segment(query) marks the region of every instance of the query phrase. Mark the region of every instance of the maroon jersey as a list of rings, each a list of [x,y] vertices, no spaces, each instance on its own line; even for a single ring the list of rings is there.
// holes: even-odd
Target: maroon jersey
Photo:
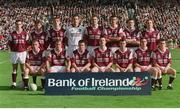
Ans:
[[[136,39],[136,41],[139,41],[140,40],[139,31],[140,30],[135,29],[131,30],[127,28],[125,29],[123,30],[125,31],[123,31],[125,35],[125,38],[128,39]],[[127,47],[137,47],[138,45],[127,44]]]
[[[27,55],[26,59],[26,63],[29,63],[31,67],[32,66],[41,66],[44,61],[43,51],[39,51],[37,54],[32,50],[28,52]]]
[[[98,48],[97,48],[95,49],[94,50],[93,56],[94,60],[94,61],[98,66],[102,67],[107,66],[111,61],[112,63],[113,59],[112,54],[110,49],[105,50],[104,52],[102,51]]]
[[[94,28],[90,26],[86,28],[87,31],[86,32],[87,38],[85,39],[87,43],[88,46],[99,46],[99,40],[102,35],[103,37],[103,28],[99,26],[98,28],[94,29],[92,29]]]
[[[50,44],[50,48],[55,48],[55,43],[57,40],[61,40],[63,43],[64,41],[65,34],[64,36],[65,30],[61,28],[60,30],[50,29],[49,32],[49,39],[48,40]]]
[[[159,31],[156,30],[152,31],[148,31],[146,30],[142,32],[142,37],[145,37],[146,38],[148,43],[147,44],[149,50],[151,51],[155,51],[157,48],[157,42],[159,39]]]
[[[89,51],[85,50],[86,51],[82,54],[79,53],[78,50],[74,50],[76,51],[73,51],[73,55],[71,59],[72,63],[75,63],[77,67],[83,67],[87,64],[90,63],[90,58]]]
[[[66,51],[64,50],[62,50],[58,55],[55,50],[51,50],[49,57],[48,55],[48,60],[51,64],[51,66],[65,66],[66,60],[67,60],[66,55]]]
[[[122,28],[118,27],[114,29],[113,29],[110,27],[109,27],[105,29],[104,34],[105,35],[107,39],[112,37],[116,37],[116,38],[120,37],[124,37],[124,34]],[[119,46],[119,42],[118,41],[116,42],[108,42],[107,45],[109,47],[118,47]]]
[[[172,62],[171,55],[170,51],[168,49],[164,52],[163,52],[158,49],[154,51],[153,54],[152,59],[153,57],[153,62],[154,64],[158,64],[160,66],[165,67],[170,63]]]
[[[151,52],[148,50],[142,50],[141,48],[137,48],[139,49],[135,50],[134,54],[133,58],[134,56],[134,61],[133,62],[138,64],[142,66],[147,66],[151,64]]]
[[[33,31],[30,36],[30,40],[33,41],[34,40],[38,40],[38,41],[40,45],[40,49],[42,50],[46,50],[48,46],[47,39],[47,33],[44,31],[43,31],[39,33],[38,33],[35,31]]]
[[[28,38],[27,32],[24,31],[18,34],[15,30],[14,32],[11,33],[9,39],[9,44],[11,51],[16,52],[23,52],[27,50],[28,45],[28,41],[29,37]]]
[[[127,68],[129,64],[132,64],[133,60],[132,55],[133,55],[131,50],[129,49],[128,48],[125,52],[121,52],[119,49],[115,51],[114,58],[114,63],[119,65],[119,66],[123,68]]]

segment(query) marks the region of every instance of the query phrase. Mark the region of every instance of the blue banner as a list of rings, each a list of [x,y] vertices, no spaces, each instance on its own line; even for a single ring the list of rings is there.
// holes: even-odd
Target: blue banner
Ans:
[[[146,72],[128,72],[124,73],[118,72],[120,73],[105,72],[107,73],[50,73],[46,74],[45,93],[47,95],[151,95],[151,83],[150,74]]]

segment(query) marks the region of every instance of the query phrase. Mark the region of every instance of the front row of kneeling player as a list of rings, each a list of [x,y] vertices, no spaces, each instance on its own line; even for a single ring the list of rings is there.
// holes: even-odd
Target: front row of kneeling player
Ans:
[[[149,51],[147,48],[147,41],[144,37],[140,41],[140,47],[133,51],[126,47],[126,41],[121,39],[119,49],[112,53],[110,49],[106,47],[106,39],[102,36],[99,41],[100,47],[96,48],[90,52],[86,49],[86,43],[82,40],[79,41],[78,49],[72,52],[72,54],[67,54],[65,50],[62,47],[62,41],[56,41],[54,49],[48,51],[44,51],[44,52],[39,49],[39,45],[38,41],[33,41],[32,46],[32,50],[28,52],[26,63],[26,67],[24,77],[24,81],[25,89],[28,89],[28,81],[29,75],[41,75],[42,77],[41,82],[42,80],[42,85],[43,89],[45,80],[44,77],[45,72],[51,73],[64,72],[133,72],[133,71],[137,72],[141,72],[146,71],[150,73],[152,77],[152,87],[154,91],[158,84],[158,89],[162,89],[162,74],[166,74],[170,75],[168,89],[172,89],[172,83],[176,75],[176,71],[171,67],[171,54],[167,48],[166,49],[166,44],[165,40],[161,39],[159,41],[157,50],[154,52]],[[115,64],[115,68],[111,68],[113,64]]]

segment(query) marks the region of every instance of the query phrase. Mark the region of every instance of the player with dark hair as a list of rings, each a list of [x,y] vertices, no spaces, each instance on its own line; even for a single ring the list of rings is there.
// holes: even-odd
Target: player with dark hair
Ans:
[[[119,42],[120,47],[119,48],[119,49],[115,51],[114,56],[114,62],[116,66],[116,67],[115,71],[118,72],[132,72],[133,70],[132,66],[133,62],[133,53],[131,49],[130,51],[130,49],[126,47],[126,43],[127,45],[125,38],[122,38]]]
[[[151,51],[155,51],[157,48],[157,42],[160,38],[160,36],[159,31],[154,28],[154,25],[153,20],[149,19],[146,21],[146,30],[143,31],[141,35],[143,35],[140,37],[145,37],[146,38],[148,43],[147,44],[149,50]]]
[[[98,17],[94,15],[93,17],[92,15],[91,22],[91,26],[89,26],[86,28],[84,40],[87,42],[88,49],[87,47],[88,51],[92,52],[93,50],[99,46],[99,40],[101,36],[102,38],[103,34],[103,27],[99,26],[98,21],[99,23],[99,21]]]
[[[71,72],[70,71],[71,64],[70,59],[67,55],[67,53],[62,47],[62,42],[61,40],[57,40],[55,43],[55,48],[51,50],[49,54],[48,55],[48,59],[47,57],[46,63],[47,71],[50,73],[67,72]]]
[[[158,71],[157,69],[152,66],[152,62],[151,51],[148,50],[147,45],[147,39],[145,38],[141,38],[140,41],[140,45],[138,49],[136,50],[135,50],[134,54],[133,58],[134,56],[134,71],[137,72],[149,72],[151,74],[152,82],[152,89],[155,90],[155,86],[157,81]]]
[[[100,46],[98,48],[94,49],[93,53],[92,54],[93,68],[90,70],[93,72],[113,72],[113,69],[111,67],[113,63],[113,58],[111,50],[108,48],[107,49],[106,43],[106,39],[105,37],[101,37],[99,41]]]
[[[40,45],[38,40],[33,40],[32,43],[32,50],[28,51],[26,59],[26,65],[24,75],[24,88],[25,90],[29,90],[28,87],[28,85],[29,75],[34,76],[42,76],[41,80],[42,86],[43,90],[44,89],[45,79],[44,74],[45,76],[45,62],[44,58],[45,59],[43,50],[41,50]]]
[[[72,69],[71,67],[71,72],[86,72],[90,71],[91,61],[89,52],[86,48],[86,45],[84,41],[82,40],[80,40],[78,44],[78,49],[77,49],[74,51],[73,51],[71,59]]]
[[[120,28],[118,21],[118,20],[117,16],[111,16],[110,19],[110,26],[104,30],[104,34],[107,40],[107,46],[111,48],[109,49],[111,49],[113,53],[118,49],[119,49],[118,45],[119,47],[119,41],[122,37],[126,36],[125,35],[122,28]]]
[[[139,30],[135,28],[135,23],[133,19],[129,19],[127,22],[127,27],[123,30],[126,38],[127,43],[127,47],[135,48],[133,47],[137,48],[138,47],[140,42],[139,43],[140,37],[140,31]]]
[[[42,50],[46,50],[48,46],[48,42],[46,41],[48,41],[47,32],[43,30],[43,26],[41,21],[39,20],[35,20],[34,23],[34,28],[35,26],[34,30],[30,33],[30,39],[31,43],[33,40],[37,40],[38,41],[40,45],[40,49]]]
[[[168,74],[169,76],[169,83],[167,87],[167,89],[173,89],[173,88],[172,84],[176,76],[176,70],[171,67],[172,61],[171,54],[167,47],[166,48],[166,43],[165,39],[160,39],[158,43],[158,49],[153,52],[153,61],[154,67],[156,67],[159,72],[158,78],[159,88],[161,91],[162,87],[162,75]]]
[[[22,74],[21,74],[23,79],[24,70],[25,66],[25,62],[27,53],[26,51],[29,45],[28,43],[29,37],[26,31],[24,31],[22,27],[23,27],[23,22],[21,20],[17,20],[15,23],[16,27],[16,30],[11,33],[10,33],[8,45],[10,46],[11,54],[11,60],[13,69],[12,74],[12,83],[13,81],[11,88],[15,88],[16,86],[17,71],[18,69],[18,64],[19,62],[20,66]]]
[[[52,30],[51,28],[48,32],[48,41],[50,45],[50,46],[51,49],[55,48],[55,43],[58,39],[59,40],[63,42],[61,43],[65,43],[65,29],[64,30],[61,26],[61,21],[59,16],[55,16],[53,19],[53,25]],[[64,45],[62,44],[63,49],[65,46],[64,47],[65,44]]]
[[[41,21],[39,20],[35,20],[34,23],[35,28],[34,29],[30,34],[30,42],[34,41],[32,40],[37,40],[39,43],[40,49],[43,50],[47,50],[48,46],[49,46],[48,41],[48,39],[47,32],[43,30],[43,26]],[[33,83],[36,84],[36,80],[37,76],[33,76]]]
[[[67,46],[68,44],[67,49],[67,54],[72,54],[72,52],[78,48],[78,43],[80,39],[81,41],[84,37],[85,33],[85,29],[82,25],[81,27],[81,19],[79,15],[74,15],[72,18],[72,25],[68,27],[67,28],[65,33],[65,37],[66,37],[68,41],[67,42]]]

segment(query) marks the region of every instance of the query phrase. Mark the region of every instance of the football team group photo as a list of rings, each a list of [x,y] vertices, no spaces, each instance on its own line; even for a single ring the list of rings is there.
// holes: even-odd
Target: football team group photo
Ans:
[[[150,73],[151,89],[153,95],[155,93],[159,95],[167,93],[169,97],[174,92],[173,98],[176,97],[178,90],[180,80],[175,78],[178,77],[180,70],[179,66],[180,62],[180,34],[180,2],[177,0],[108,0],[6,0],[0,0],[0,50],[0,64],[1,82],[0,93],[5,94],[4,90],[8,90],[14,93],[24,94],[33,93],[44,93],[46,82],[46,74],[57,74],[65,73],[69,74],[74,73],[103,73],[107,75],[111,73],[133,73],[140,72],[140,74],[146,73]],[[30,92],[33,90],[38,92]],[[158,105],[151,105],[155,107]],[[145,106],[150,106],[149,104]]]

